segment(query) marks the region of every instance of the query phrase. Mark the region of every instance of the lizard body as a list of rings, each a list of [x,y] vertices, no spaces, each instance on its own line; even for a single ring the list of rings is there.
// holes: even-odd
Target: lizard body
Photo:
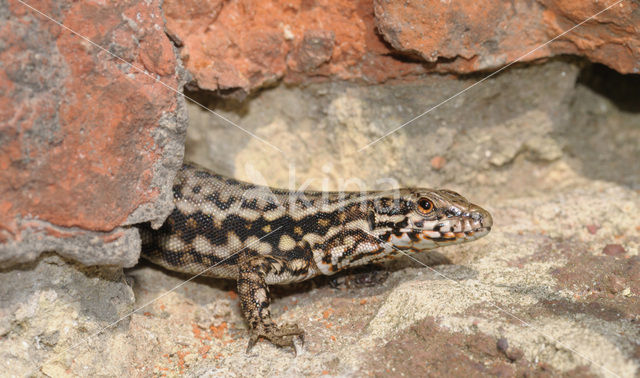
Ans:
[[[474,240],[488,234],[492,225],[492,218],[488,212],[454,192],[447,190],[411,189],[364,192],[295,192],[250,184],[215,174],[194,165],[185,164],[178,173],[173,188],[175,208],[159,230],[141,227],[142,257],[171,270],[189,273],[236,280],[243,314],[249,323],[251,336],[248,351],[261,336],[280,346],[293,346],[294,337],[303,335],[303,331],[293,324],[277,325],[271,319],[268,285],[302,281],[321,274],[330,275],[346,268],[382,261],[401,255]]]

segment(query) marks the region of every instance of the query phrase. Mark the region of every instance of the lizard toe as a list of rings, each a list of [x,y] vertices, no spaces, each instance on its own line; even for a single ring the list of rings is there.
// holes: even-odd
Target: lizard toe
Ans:
[[[267,339],[273,344],[280,347],[292,347],[294,351],[294,354],[297,354],[297,348],[294,341],[297,339],[304,345],[304,331],[295,324],[283,324],[282,326],[262,327],[251,330],[251,333],[246,352],[249,353],[253,347],[261,337]]]

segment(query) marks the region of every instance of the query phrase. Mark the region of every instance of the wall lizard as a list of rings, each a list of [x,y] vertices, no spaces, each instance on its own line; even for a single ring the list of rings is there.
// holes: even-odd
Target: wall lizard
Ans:
[[[175,208],[160,229],[141,227],[143,257],[168,269],[193,274],[203,273],[207,276],[236,280],[242,312],[250,327],[249,351],[261,336],[278,346],[294,346],[295,337],[302,339],[304,331],[294,324],[277,325],[271,318],[268,285],[298,282],[320,275],[331,275],[346,268],[387,260],[401,255],[474,240],[486,235],[492,227],[492,216],[486,211],[450,190],[409,189],[363,192],[297,192],[256,185],[221,176],[191,164],[185,164],[178,172],[173,188]]]

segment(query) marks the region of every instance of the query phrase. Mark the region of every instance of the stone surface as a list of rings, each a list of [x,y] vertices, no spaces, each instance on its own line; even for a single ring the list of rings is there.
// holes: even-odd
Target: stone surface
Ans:
[[[168,29],[173,37],[182,44],[181,55],[185,65],[199,88],[209,90],[241,89],[248,93],[253,89],[269,85],[283,78],[289,81],[304,82],[318,78],[361,79],[374,83],[405,76],[413,76],[426,71],[421,65],[394,59],[388,47],[376,36],[371,3],[359,1],[263,1],[259,2],[233,1],[165,0],[164,7]]]
[[[134,352],[126,343],[126,334],[122,331],[127,328],[128,320],[122,322],[105,334],[96,334],[104,327],[116,321],[133,309],[134,295],[120,268],[86,267],[51,253],[42,255],[36,261],[15,266],[10,270],[0,270],[0,364],[4,376],[34,376],[38,373],[53,376],[87,375],[90,371],[103,374],[123,376],[126,371],[127,356]],[[68,371],[67,364],[74,366]]]
[[[247,93],[257,88],[268,86],[281,79],[287,82],[304,83],[326,79],[357,80],[368,83],[381,83],[394,79],[413,80],[418,74],[429,72],[468,73],[499,68],[516,60],[529,61],[567,54],[583,56],[592,61],[605,64],[623,73],[640,73],[640,15],[637,1],[626,0],[549,44],[547,42],[614,3],[597,1],[518,0],[505,3],[493,0],[473,1],[376,1],[372,3],[363,1],[296,0],[292,1],[273,0],[256,3],[243,0],[227,2],[223,1],[167,0],[164,4],[169,32],[182,46],[181,55],[198,88],[226,93],[237,88]]]
[[[427,62],[437,63],[441,70],[457,72],[472,72],[497,68],[515,61],[529,61],[564,54],[585,56],[592,61],[605,64],[623,73],[640,73],[640,34],[638,28],[640,21],[639,3],[634,1],[623,1],[565,35],[566,31],[595,15],[618,1],[578,0],[571,1],[561,0],[518,0],[505,3],[492,0],[473,1],[455,0],[446,2],[437,0],[400,2],[376,0],[374,4],[377,28],[393,48],[405,54],[419,57]],[[552,43],[546,43],[557,37]]]
[[[155,81],[155,77],[170,87],[179,88],[181,71],[172,45],[163,30],[164,23],[159,1],[120,1],[107,4],[65,1],[38,1],[34,7],[106,49],[100,49],[15,0],[1,0],[0,5],[0,181],[0,266],[33,259],[40,252],[54,249],[85,264],[112,264],[132,266],[138,258],[139,242],[135,232],[119,226],[164,218],[171,209],[170,182],[181,161],[185,125],[183,98]],[[147,76],[125,63],[133,64],[151,76]]]

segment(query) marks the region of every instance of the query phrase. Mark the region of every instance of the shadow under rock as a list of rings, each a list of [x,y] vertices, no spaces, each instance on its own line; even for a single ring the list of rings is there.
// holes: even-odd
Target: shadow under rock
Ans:
[[[576,83],[575,95],[570,106],[571,116],[570,125],[562,132],[566,151],[578,160],[571,163],[576,171],[591,179],[610,181],[636,189],[640,188],[640,143],[640,74],[621,74],[600,64],[591,64],[582,69]]]
[[[130,295],[128,291],[129,283],[119,267],[111,266],[87,266],[53,252],[45,252],[32,261],[20,263],[7,268],[0,269],[0,302],[7,308],[13,304],[27,302],[34,293],[41,293],[47,291],[53,291],[57,294],[56,301],[70,304],[76,307],[80,314],[96,321],[112,322],[120,317],[123,311],[129,304]],[[43,318],[48,314],[61,308],[56,306],[45,307],[38,307],[37,316]]]
[[[582,85],[601,95],[609,100],[620,110],[631,113],[640,113],[640,74],[622,74],[601,64],[591,64],[582,70],[577,80],[577,85]]]
[[[137,271],[143,268],[148,267],[161,272],[166,275],[180,280],[183,282],[188,280],[195,283],[205,285],[209,287],[223,291],[235,290],[235,281],[205,276],[204,275],[193,278],[194,274],[183,273],[170,270],[141,258],[137,265],[132,268],[125,269],[125,273],[127,276],[136,280]],[[171,290],[176,285],[168,285],[167,287],[163,287],[162,290]]]

